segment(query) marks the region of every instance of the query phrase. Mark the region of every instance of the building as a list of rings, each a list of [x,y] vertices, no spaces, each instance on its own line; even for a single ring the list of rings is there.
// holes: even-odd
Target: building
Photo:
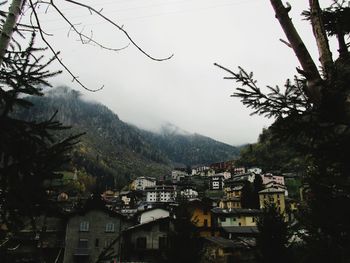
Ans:
[[[220,174],[215,174],[209,177],[209,189],[212,190],[223,190],[224,184],[224,175]]]
[[[156,185],[154,186],[150,186],[145,188],[146,196],[146,202],[174,202],[176,196],[174,186],[168,185]]]
[[[255,209],[245,209],[241,208],[231,209],[213,208],[211,210],[213,217],[213,223],[217,227],[242,226],[256,226],[256,220],[259,215],[262,211]]]
[[[197,228],[200,236],[202,237],[214,235],[213,231],[212,230],[212,216],[211,211],[212,205],[210,201],[208,200],[195,200],[188,203],[188,212],[190,213],[191,217],[191,221]]]
[[[274,182],[281,185],[285,185],[285,181],[283,176],[276,176],[270,173],[266,173],[268,174],[261,175],[263,182],[264,186],[265,185],[271,182]]]
[[[262,172],[262,169],[257,167],[253,167],[248,169],[247,170],[248,173],[252,173],[259,174],[259,176]]]
[[[145,190],[146,187],[151,187],[156,185],[156,179],[152,177],[146,177],[142,176],[142,177],[135,178],[131,184],[131,190]]]
[[[277,187],[272,187],[259,191],[259,197],[260,207],[261,209],[266,207],[267,205],[274,204],[280,213],[284,213],[285,211],[285,190],[281,188]]]
[[[170,216],[170,212],[167,210],[160,208],[151,208],[151,209],[143,211],[141,211],[138,213],[137,214],[139,223],[142,224],[152,221],[157,220],[161,218],[165,218]]]
[[[115,259],[119,259],[120,255],[121,237],[121,231],[130,226],[130,225],[123,216],[106,208],[104,202],[96,197],[92,199],[88,200],[84,208],[80,211],[72,215],[68,220],[66,228],[64,259],[63,263],[80,262],[85,262],[89,263],[96,262],[99,256],[103,253],[111,252],[116,255]]]
[[[165,252],[169,247],[169,234],[173,229],[173,225],[170,218],[166,217],[150,221],[130,227],[123,232],[123,239],[124,243],[123,248],[123,252],[121,260],[122,262],[126,261],[141,262],[162,262],[166,260]]]
[[[197,167],[193,167],[192,170],[192,175],[209,176],[213,175],[215,174],[215,170],[207,166],[199,166]]]
[[[241,208],[241,197],[224,197],[224,198],[220,200],[219,205],[220,208],[224,209]]]
[[[24,225],[21,230],[10,235],[6,238],[2,239],[1,248],[2,252],[7,251],[4,253],[0,253],[0,262],[53,262],[62,263],[63,261],[66,221],[63,215],[51,216],[43,215],[32,219],[23,220]],[[34,222],[36,229],[32,227]]]
[[[236,175],[237,174],[242,174],[246,173],[246,169],[243,167],[236,167],[232,170],[235,172],[232,172]]]
[[[171,173],[171,176],[172,182],[176,182],[180,181],[184,178],[188,176],[188,174],[184,171],[177,170],[173,170]]]
[[[241,238],[233,240],[221,237],[206,237],[204,240],[203,250],[202,250],[200,262],[230,263],[233,262],[242,262],[251,263],[256,262],[256,253],[255,246],[256,248],[256,243],[254,239]]]
[[[255,178],[255,174],[253,173],[242,173],[240,174],[236,174],[231,177],[230,181],[232,181],[232,183],[240,184],[244,184],[244,182],[248,181],[252,183],[254,182]]]
[[[186,199],[187,200],[193,200],[197,198],[198,198],[198,191],[191,186],[186,186],[188,187],[183,187],[180,191],[180,196]]]

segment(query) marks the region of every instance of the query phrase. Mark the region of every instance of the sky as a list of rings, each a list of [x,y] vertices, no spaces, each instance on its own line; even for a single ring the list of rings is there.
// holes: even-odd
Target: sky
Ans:
[[[140,47],[154,57],[161,58],[174,54],[171,59],[160,62],[153,61],[141,53],[132,45],[119,52],[102,49],[96,46],[87,44],[83,45],[65,23],[52,8],[40,7],[38,12],[43,30],[51,35],[46,38],[55,49],[60,51],[62,60],[69,68],[90,90],[105,86],[102,90],[94,93],[88,92],[75,83],[66,72],[51,80],[52,85],[67,85],[82,92],[87,99],[103,103],[113,111],[124,121],[146,129],[156,131],[165,123],[171,123],[188,132],[201,134],[232,145],[238,145],[255,142],[263,128],[269,126],[273,120],[258,116],[250,116],[251,110],[245,108],[237,98],[229,97],[239,85],[231,81],[222,79],[228,74],[212,64],[216,62],[235,71],[239,65],[248,71],[253,71],[259,85],[263,90],[266,85],[283,85],[287,78],[292,78],[296,73],[295,69],[299,64],[292,50],[278,40],[286,39],[271,6],[269,1],[254,0],[109,0],[87,1],[83,3],[89,3],[109,18],[123,27]],[[80,7],[64,3],[59,8],[80,30],[106,46],[117,48],[127,45],[129,41],[121,31]],[[290,15],[315,60],[317,61],[317,50],[309,23],[302,20],[301,12],[307,8],[307,1],[289,0],[292,7]],[[53,68],[60,69],[59,63],[55,63]],[[325,0],[320,3],[325,4],[331,2]],[[64,1],[57,1],[60,5]]]

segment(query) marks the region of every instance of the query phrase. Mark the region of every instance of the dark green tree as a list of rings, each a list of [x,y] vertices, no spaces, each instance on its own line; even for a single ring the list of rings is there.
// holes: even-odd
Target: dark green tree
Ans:
[[[273,263],[288,262],[288,251],[287,247],[288,243],[288,228],[287,224],[284,220],[284,216],[278,212],[277,208],[272,204],[264,208],[263,212],[258,219],[257,225],[259,232],[257,239],[257,243],[258,253],[257,258],[259,263]]]
[[[33,106],[24,96],[43,96],[41,86],[50,86],[46,79],[60,72],[49,72],[47,68],[53,59],[43,62],[43,57],[39,53],[44,50],[34,47],[34,36],[33,34],[27,48],[22,50],[20,45],[15,41],[11,50],[6,52],[0,68],[0,178],[0,223],[1,227],[0,236],[3,245],[15,233],[21,229],[23,221],[31,218],[35,230],[34,217],[43,213],[47,214],[55,210],[54,205],[49,201],[46,187],[50,180],[60,177],[59,172],[63,165],[69,158],[69,152],[77,141],[78,136],[71,136],[62,140],[56,140],[56,133],[66,128],[52,118],[41,122],[27,121],[16,118],[13,112],[20,107],[28,108]],[[0,253],[5,253],[6,247],[0,246]],[[0,257],[5,260],[5,255],[1,254]]]
[[[199,262],[200,257],[199,254],[201,249],[201,245],[198,233],[197,227],[193,224],[192,219],[192,214],[189,209],[187,201],[181,201],[175,210],[173,224],[174,222],[174,230],[170,232],[169,236],[170,248],[167,257],[169,262],[177,262],[192,263]]]
[[[348,158],[350,154],[350,63],[348,47],[349,43],[344,42],[349,33],[349,19],[347,15],[350,9],[348,1],[342,1],[334,0],[332,5],[325,10],[321,9],[318,0],[309,0],[310,9],[307,14],[312,27],[319,53],[319,58],[321,65],[321,72],[317,67],[289,17],[290,6],[285,7],[280,0],[270,0],[272,6],[289,42],[288,45],[292,48],[302,67],[297,69],[299,76],[294,78],[294,82],[287,80],[284,88],[268,86],[269,93],[265,94],[257,85],[252,73],[248,73],[240,68],[238,74],[218,65],[232,75],[228,78],[234,80],[243,85],[232,95],[241,99],[244,105],[253,109],[254,113],[276,118],[271,128],[275,139],[281,142],[287,140],[292,141],[299,154],[305,156],[307,167],[305,182],[309,185],[309,198],[302,211],[300,221],[305,234],[304,239],[306,243],[308,253],[304,255],[304,262],[349,262],[350,238],[350,165]],[[336,34],[339,45],[339,57],[334,61],[328,42],[328,37]]]
[[[241,204],[242,208],[256,208],[255,201],[255,194],[254,187],[253,183],[249,182],[250,181],[245,181],[242,189],[241,196]]]
[[[254,208],[259,209],[260,207],[259,195],[259,191],[263,190],[264,188],[262,177],[258,174],[254,176],[256,177],[255,178],[253,183],[254,191]]]

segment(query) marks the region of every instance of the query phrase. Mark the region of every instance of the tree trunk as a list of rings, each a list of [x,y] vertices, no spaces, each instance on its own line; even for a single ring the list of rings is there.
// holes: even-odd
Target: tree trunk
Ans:
[[[319,59],[321,63],[323,70],[324,78],[329,81],[332,81],[334,69],[334,64],[332,58],[332,54],[330,50],[327,36],[322,19],[322,12],[318,0],[309,0],[309,2],[311,13],[311,23],[318,48],[320,58]]]
[[[0,35],[0,65],[2,64],[5,54],[7,50],[15,28],[18,18],[19,17],[21,12],[21,8],[24,2],[24,0],[13,0],[9,9],[9,11],[5,22],[3,26],[3,29]]]
[[[288,15],[289,9],[283,6],[281,0],[270,0],[271,4],[275,10],[276,16],[285,34],[301,65],[304,72],[303,73],[306,78],[308,82],[308,86],[306,91],[305,91],[307,95],[311,102],[316,104],[320,103],[321,97],[322,79],[316,66],[304,43],[300,37],[291,20]]]

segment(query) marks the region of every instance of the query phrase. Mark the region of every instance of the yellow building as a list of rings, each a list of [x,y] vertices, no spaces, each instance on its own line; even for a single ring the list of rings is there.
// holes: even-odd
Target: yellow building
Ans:
[[[210,236],[215,235],[212,231],[212,219],[211,208],[210,204],[208,204],[202,201],[198,200],[195,200],[190,202],[188,207],[191,214],[191,220],[194,225],[198,228],[200,236],[202,237],[206,237]]]
[[[219,203],[219,207],[224,209],[241,208],[241,198],[239,197],[231,197],[227,198],[223,198]]]
[[[281,188],[275,187],[270,187],[259,192],[259,196],[260,206],[261,209],[266,207],[267,205],[271,204],[275,204],[275,205],[277,209],[280,213],[285,213],[285,207],[286,209],[285,200],[285,190]]]
[[[213,224],[217,227],[246,226],[256,226],[257,220],[256,220],[259,215],[261,211],[257,209],[241,209],[243,208],[235,209],[229,209],[213,208],[211,211],[213,215],[213,220],[214,220]]]

